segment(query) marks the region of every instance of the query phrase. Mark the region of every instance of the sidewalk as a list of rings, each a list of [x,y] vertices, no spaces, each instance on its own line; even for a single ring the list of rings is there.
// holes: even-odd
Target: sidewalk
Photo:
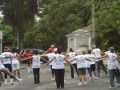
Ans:
[[[0,87],[0,90],[57,90],[55,85],[55,81],[52,81],[51,78],[51,72],[49,66],[45,67],[46,68],[41,68],[40,75],[40,82],[42,83],[38,84],[34,84],[32,71],[29,75],[27,72],[27,68],[26,70],[27,65],[22,64],[21,67],[22,65],[23,69],[21,69],[21,76],[23,80],[21,84],[20,84],[16,81],[15,80],[14,85],[9,85],[9,83],[6,87],[4,84],[5,83],[2,83],[2,87]],[[75,78],[73,79],[71,79],[70,74],[70,70],[69,66],[66,66],[65,75],[65,84],[64,88],[65,86],[64,90],[120,90],[120,87],[117,87],[113,89],[109,89],[109,80],[108,76],[105,76],[101,70],[102,74],[102,77],[100,78],[97,79],[99,80],[94,80],[94,82],[91,82],[88,80],[87,79],[88,83],[86,86],[81,86],[83,87],[78,86],[79,81],[77,76],[75,73]],[[115,81],[115,85],[117,86],[117,84]]]

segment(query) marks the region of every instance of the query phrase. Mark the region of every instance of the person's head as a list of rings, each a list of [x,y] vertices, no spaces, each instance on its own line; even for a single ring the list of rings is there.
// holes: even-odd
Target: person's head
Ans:
[[[95,49],[96,47],[96,45],[94,45],[93,44],[92,49]]]
[[[35,55],[39,54],[37,49],[36,51],[35,49],[34,53]]]
[[[26,52],[30,52],[29,48],[28,50],[27,48]]]
[[[62,49],[60,48],[58,48],[57,51],[58,54],[61,54],[62,53]]]
[[[51,48],[54,48],[54,45],[51,45]]]
[[[69,49],[70,52],[74,52],[72,48]]]
[[[91,54],[91,50],[88,50],[88,54]]]
[[[4,47],[4,52],[5,52],[9,51],[9,47],[10,46],[6,45]]]
[[[110,47],[109,49],[111,53],[114,53],[115,51],[114,47]]]
[[[82,51],[82,54],[85,55],[86,53],[86,51]]]
[[[17,51],[16,47],[15,49],[14,47],[11,52],[14,53]]]

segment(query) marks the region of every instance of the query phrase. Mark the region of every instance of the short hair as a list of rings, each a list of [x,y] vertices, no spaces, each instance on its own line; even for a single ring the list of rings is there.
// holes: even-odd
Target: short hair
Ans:
[[[96,45],[94,45],[93,44],[92,49],[96,48]]]
[[[110,47],[109,49],[112,53],[116,51],[115,50],[114,47]]]
[[[34,53],[36,56],[38,54],[38,50],[35,50]]]
[[[88,50],[88,54],[91,54],[91,50]]]
[[[73,49],[72,48],[68,49],[72,52],[73,52]]]
[[[62,49],[60,48],[58,48],[57,51],[58,54],[61,54],[62,53]]]

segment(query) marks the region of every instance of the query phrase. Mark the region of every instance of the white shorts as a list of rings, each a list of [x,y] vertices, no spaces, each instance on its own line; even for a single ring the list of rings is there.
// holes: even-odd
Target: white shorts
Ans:
[[[12,69],[13,71],[16,70],[20,69],[20,63],[18,62],[13,64],[12,65]]]

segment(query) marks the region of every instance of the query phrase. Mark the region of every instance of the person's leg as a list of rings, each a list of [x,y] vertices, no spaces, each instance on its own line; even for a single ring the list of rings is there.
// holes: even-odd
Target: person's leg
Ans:
[[[54,72],[52,68],[52,65],[50,65],[52,76],[52,80],[54,80]]]
[[[70,65],[71,74],[71,78],[74,78],[74,68]]]
[[[19,61],[16,65],[16,69],[18,77],[21,78],[20,73],[20,64]]]
[[[114,84],[114,70],[109,70],[109,74],[110,82],[110,86],[112,87],[116,86]]]
[[[92,72],[90,67],[87,67],[88,72],[90,76],[91,79],[92,77]]]
[[[40,83],[40,68],[37,68],[37,83]]]
[[[120,77],[118,68],[116,69],[114,69],[114,74],[119,85],[120,83]]]
[[[55,75],[56,87],[59,88],[60,88],[59,75],[59,70],[57,69],[55,69]]]
[[[61,74],[61,79],[60,80],[61,88],[64,88],[64,74],[65,70],[63,69],[62,68],[60,72]]]
[[[74,64],[74,65],[76,73],[77,73],[77,76],[79,76],[77,68],[77,63]]]
[[[8,69],[12,74],[12,64],[8,64]],[[10,76],[10,82],[12,86],[13,84],[13,78],[14,77]],[[16,67],[16,64],[15,65]],[[15,72],[16,74],[16,71]],[[16,77],[16,76],[15,75],[15,77]]]
[[[100,66],[99,61],[96,61],[95,64],[96,66],[97,76],[100,77]]]
[[[91,64],[93,65],[90,65],[90,67],[95,77],[96,80],[97,78],[96,69],[95,64]]]
[[[29,74],[30,72],[30,60],[27,60],[28,72]]]
[[[81,86],[82,86],[82,72],[81,68],[78,68],[78,71],[80,83],[77,84]]]
[[[86,68],[83,68],[82,71],[83,78],[85,86],[87,84],[86,79],[87,81],[86,72]]]
[[[33,68],[33,69],[34,81],[35,85],[37,83],[36,76],[36,68]]]
[[[106,75],[107,74],[108,74],[107,70],[105,66],[106,65],[104,65],[102,60],[99,61],[100,66],[102,66],[102,68]]]
[[[2,72],[6,73],[8,75],[13,78],[14,78],[20,82],[21,84],[21,80],[19,78],[15,77],[15,75],[10,72],[7,68],[2,68],[1,71]]]

